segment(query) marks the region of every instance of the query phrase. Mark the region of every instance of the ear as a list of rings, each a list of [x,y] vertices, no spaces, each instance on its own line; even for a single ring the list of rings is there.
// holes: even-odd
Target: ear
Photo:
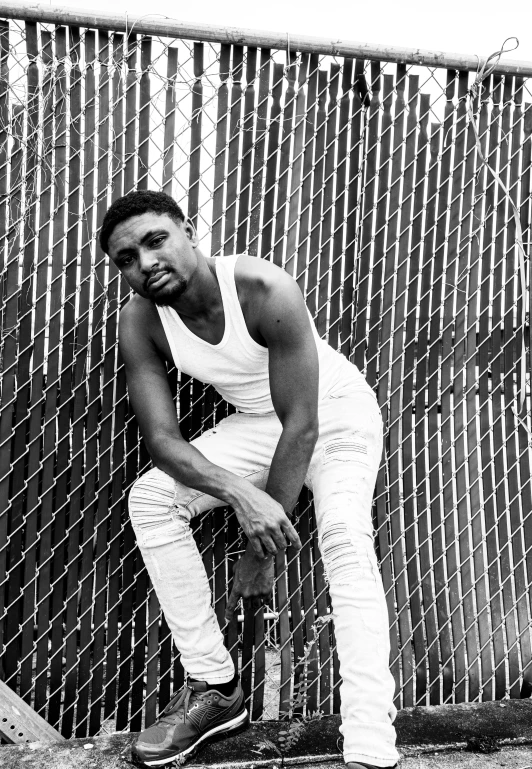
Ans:
[[[182,226],[193,248],[195,248],[199,245],[199,240],[194,226],[191,219],[187,217],[182,224]]]

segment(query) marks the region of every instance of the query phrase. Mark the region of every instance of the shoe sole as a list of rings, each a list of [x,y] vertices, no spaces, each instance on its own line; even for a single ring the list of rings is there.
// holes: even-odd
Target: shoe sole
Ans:
[[[211,742],[229,735],[237,734],[245,730],[249,725],[249,714],[246,710],[233,719],[220,725],[201,735],[195,743],[185,750],[163,759],[153,759],[143,760],[134,755],[134,759],[138,764],[151,767],[163,766],[176,761],[183,762],[187,759],[193,757],[198,750],[207,742]]]

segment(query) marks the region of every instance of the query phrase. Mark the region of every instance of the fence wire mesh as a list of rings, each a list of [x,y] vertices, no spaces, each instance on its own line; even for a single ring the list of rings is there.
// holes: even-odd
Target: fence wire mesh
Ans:
[[[477,93],[470,91],[475,73],[147,36],[14,20],[0,22],[0,223],[2,274],[2,400],[0,420],[0,640],[3,679],[66,736],[142,727],[183,680],[183,672],[136,546],[125,508],[128,489],[150,462],[127,404],[125,376],[117,351],[118,312],[130,295],[127,287],[99,249],[95,236],[109,202],[135,188],[161,189],[176,197],[194,221],[206,254],[247,252],[275,262],[297,278],[321,334],[363,370],[379,398],[385,420],[385,449],[374,504],[376,540],[388,602],[397,706],[497,699],[531,692],[532,525],[529,306],[529,265],[517,247],[512,202],[518,209],[526,253],[530,252],[532,93],[530,80],[492,73]],[[224,630],[255,719],[339,711],[339,674],[328,593],[317,543],[311,496],[303,492],[295,517],[304,548],[279,573],[270,606],[237,618]],[[234,559],[243,546],[236,518],[229,510],[203,515],[195,531],[222,624]],[[170,370],[184,437],[193,438],[229,412],[214,390]]]

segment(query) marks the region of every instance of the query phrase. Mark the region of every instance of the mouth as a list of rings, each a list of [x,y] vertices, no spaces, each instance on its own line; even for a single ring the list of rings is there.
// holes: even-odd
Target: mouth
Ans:
[[[165,271],[160,271],[151,277],[150,277],[146,284],[146,289],[150,291],[157,290],[167,283],[170,278],[170,274]]]

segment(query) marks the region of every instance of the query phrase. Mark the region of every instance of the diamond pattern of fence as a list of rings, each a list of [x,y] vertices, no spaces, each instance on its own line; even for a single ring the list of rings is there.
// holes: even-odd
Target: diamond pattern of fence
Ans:
[[[175,197],[193,219],[207,254],[247,252],[279,264],[297,279],[321,334],[363,370],[379,398],[386,425],[385,450],[375,497],[376,544],[387,594],[398,707],[528,696],[532,692],[531,637],[532,532],[529,290],[531,214],[532,80],[497,68],[474,89],[475,72],[365,59],[160,37],[134,27],[126,33],[18,19],[0,22],[0,214],[2,282],[2,398],[0,418],[0,641],[3,680],[66,736],[142,727],[182,682],[183,672],[140,557],[126,513],[127,490],[150,462],[127,402],[125,377],[117,350],[118,312],[130,291],[99,249],[95,236],[109,202],[135,188],[162,189]],[[310,495],[304,491],[295,516],[304,548],[279,573],[270,605],[225,626],[226,640],[240,669],[254,719],[339,710],[339,668]],[[202,516],[195,533],[212,586],[217,615],[222,623],[234,559],[243,546],[235,516],[228,510]],[[170,370],[184,437],[192,438],[229,412],[212,389]]]

